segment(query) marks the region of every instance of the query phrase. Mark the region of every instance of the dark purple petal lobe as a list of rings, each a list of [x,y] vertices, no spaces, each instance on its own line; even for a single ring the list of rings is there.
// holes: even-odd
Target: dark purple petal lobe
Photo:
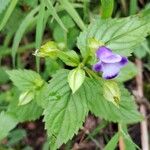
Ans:
[[[97,72],[103,71],[102,70],[102,64],[100,60],[98,63],[94,64],[92,69]]]
[[[128,62],[128,59],[126,57],[122,57],[122,58],[119,64],[120,64],[121,67],[125,66]]]

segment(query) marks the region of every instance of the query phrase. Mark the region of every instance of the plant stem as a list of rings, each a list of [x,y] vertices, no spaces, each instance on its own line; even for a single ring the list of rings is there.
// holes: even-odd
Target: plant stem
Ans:
[[[149,150],[149,143],[148,130],[148,126],[146,116],[146,107],[145,105],[141,103],[140,107],[140,111],[143,115],[145,119],[141,122],[141,136],[142,150]],[[140,59],[136,59],[136,64],[138,69],[138,73],[136,77],[137,89],[138,97],[136,98],[141,98],[141,102],[143,97],[144,96],[143,91],[143,73],[142,75],[143,69],[143,65],[141,60]]]
[[[24,46],[20,46],[18,49],[18,53],[22,53],[26,51],[27,49],[31,49],[35,48],[35,43],[31,43],[29,44]],[[1,51],[0,52],[0,56],[3,57],[11,54],[12,50],[11,48],[6,47],[2,46],[1,48],[0,46]]]

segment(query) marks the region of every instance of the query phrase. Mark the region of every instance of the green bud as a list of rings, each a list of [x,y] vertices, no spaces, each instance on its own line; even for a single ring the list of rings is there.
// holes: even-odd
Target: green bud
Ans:
[[[45,44],[41,46],[41,48],[36,50],[34,54],[35,55],[41,57],[49,57],[53,58],[57,57],[57,54],[59,50],[57,45],[54,41],[50,41]]]
[[[44,83],[45,82],[41,79],[35,79],[33,82],[35,83],[36,89],[41,88],[39,87],[43,87],[42,86]]]
[[[85,78],[85,71],[79,68],[75,68],[77,69],[74,69],[69,72],[68,79],[69,85],[73,93],[75,93],[80,87],[83,83]]]
[[[17,105],[24,105],[28,103],[32,100],[33,100],[34,96],[34,93],[33,92],[29,90],[29,91],[24,92],[20,95],[19,100],[19,104]]]
[[[92,53],[93,54],[95,54],[96,51],[99,47],[104,45],[104,43],[103,42],[98,40],[94,38],[90,38],[88,41],[88,46],[90,50]]]
[[[120,90],[117,83],[114,81],[105,81],[104,83],[103,94],[106,99],[107,100],[111,102],[116,106],[119,107],[120,100],[121,94],[120,95]]]

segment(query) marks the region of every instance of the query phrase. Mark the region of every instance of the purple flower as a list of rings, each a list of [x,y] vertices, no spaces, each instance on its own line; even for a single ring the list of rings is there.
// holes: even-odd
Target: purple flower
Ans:
[[[96,55],[99,60],[98,63],[97,63],[93,65],[93,70],[97,72],[103,72],[102,77],[106,79],[110,79],[114,78],[118,75],[121,68],[125,66],[128,62],[128,59],[112,52],[111,50],[104,46],[100,47],[96,52]]]

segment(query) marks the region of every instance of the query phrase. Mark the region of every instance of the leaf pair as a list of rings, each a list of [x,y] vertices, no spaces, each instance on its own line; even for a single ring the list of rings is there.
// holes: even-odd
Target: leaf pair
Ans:
[[[40,101],[40,105],[42,102],[44,109],[44,119],[46,128],[48,132],[48,136],[51,138],[50,145],[52,150],[59,148],[62,144],[66,142],[73,137],[81,127],[89,111],[90,111],[95,115],[103,118],[109,121],[117,122],[122,123],[132,123],[140,121],[142,117],[138,112],[135,105],[134,101],[130,95],[127,90],[126,90],[120,85],[122,93],[120,99],[120,104],[119,108],[112,103],[105,99],[103,95],[103,83],[98,81],[94,79],[86,78],[82,86],[73,94],[70,89],[69,85],[67,81],[68,75],[69,74],[68,70],[59,70],[53,77],[48,86],[43,91],[43,102]]]

